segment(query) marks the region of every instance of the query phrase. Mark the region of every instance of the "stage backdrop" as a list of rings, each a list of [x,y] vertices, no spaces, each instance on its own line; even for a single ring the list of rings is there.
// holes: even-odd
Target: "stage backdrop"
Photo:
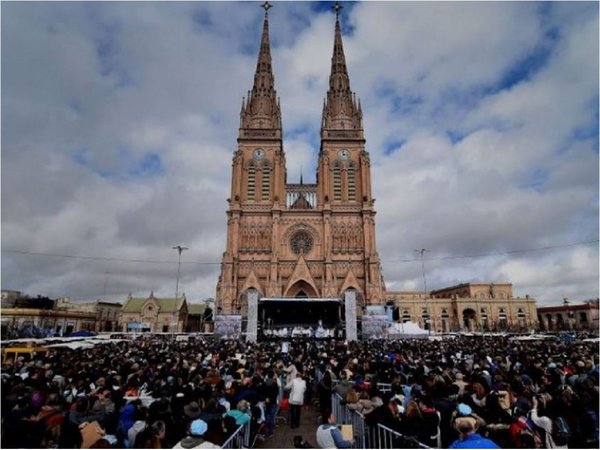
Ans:
[[[219,339],[239,339],[241,335],[242,323],[242,315],[216,315],[214,319],[214,336]]]

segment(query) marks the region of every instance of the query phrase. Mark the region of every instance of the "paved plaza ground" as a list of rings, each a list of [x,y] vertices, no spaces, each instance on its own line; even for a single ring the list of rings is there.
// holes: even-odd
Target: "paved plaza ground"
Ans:
[[[273,435],[261,442],[257,442],[256,448],[271,448],[273,449],[294,448],[294,436],[301,436],[311,447],[316,448],[316,431],[319,424],[319,417],[318,408],[312,405],[305,405],[302,410],[300,424],[299,428],[291,429],[289,425],[289,411],[280,411],[278,418],[277,427]]]

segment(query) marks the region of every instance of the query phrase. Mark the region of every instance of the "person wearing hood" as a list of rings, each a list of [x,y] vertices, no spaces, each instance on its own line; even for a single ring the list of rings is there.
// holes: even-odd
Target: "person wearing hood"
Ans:
[[[190,425],[188,435],[176,444],[173,448],[176,449],[186,449],[209,448],[215,449],[220,447],[209,441],[204,439],[204,436],[208,428],[207,424],[201,419],[193,420]]]

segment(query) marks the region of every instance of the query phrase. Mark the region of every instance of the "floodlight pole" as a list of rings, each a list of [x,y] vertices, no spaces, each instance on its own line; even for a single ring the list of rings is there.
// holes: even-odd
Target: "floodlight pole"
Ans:
[[[419,249],[414,250],[415,253],[420,255],[421,262],[422,268],[422,273],[424,289],[425,294],[427,294],[426,276],[425,272],[424,255],[425,252],[429,252],[430,250],[423,248]]]
[[[423,283],[424,287],[425,298],[426,302],[428,298],[426,280],[425,269],[424,258],[424,254],[425,252],[429,252],[430,250],[423,248],[419,249],[414,250],[415,253],[420,255],[422,270]],[[431,334],[431,320],[430,316],[427,320],[427,327],[429,335]],[[429,309],[427,308],[428,316],[429,314]]]
[[[181,259],[181,255],[184,250],[188,250],[188,248],[180,245],[178,245],[171,248],[178,251],[178,264],[177,273],[176,284],[175,299],[176,304],[178,299],[178,295],[179,279],[180,275]]]

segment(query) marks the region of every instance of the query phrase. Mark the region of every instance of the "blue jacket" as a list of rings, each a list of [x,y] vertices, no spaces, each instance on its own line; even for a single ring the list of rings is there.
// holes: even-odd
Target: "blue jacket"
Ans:
[[[450,449],[490,449],[494,449],[501,448],[489,439],[483,437],[477,433],[473,433],[468,435],[463,439],[459,439],[450,445]]]

